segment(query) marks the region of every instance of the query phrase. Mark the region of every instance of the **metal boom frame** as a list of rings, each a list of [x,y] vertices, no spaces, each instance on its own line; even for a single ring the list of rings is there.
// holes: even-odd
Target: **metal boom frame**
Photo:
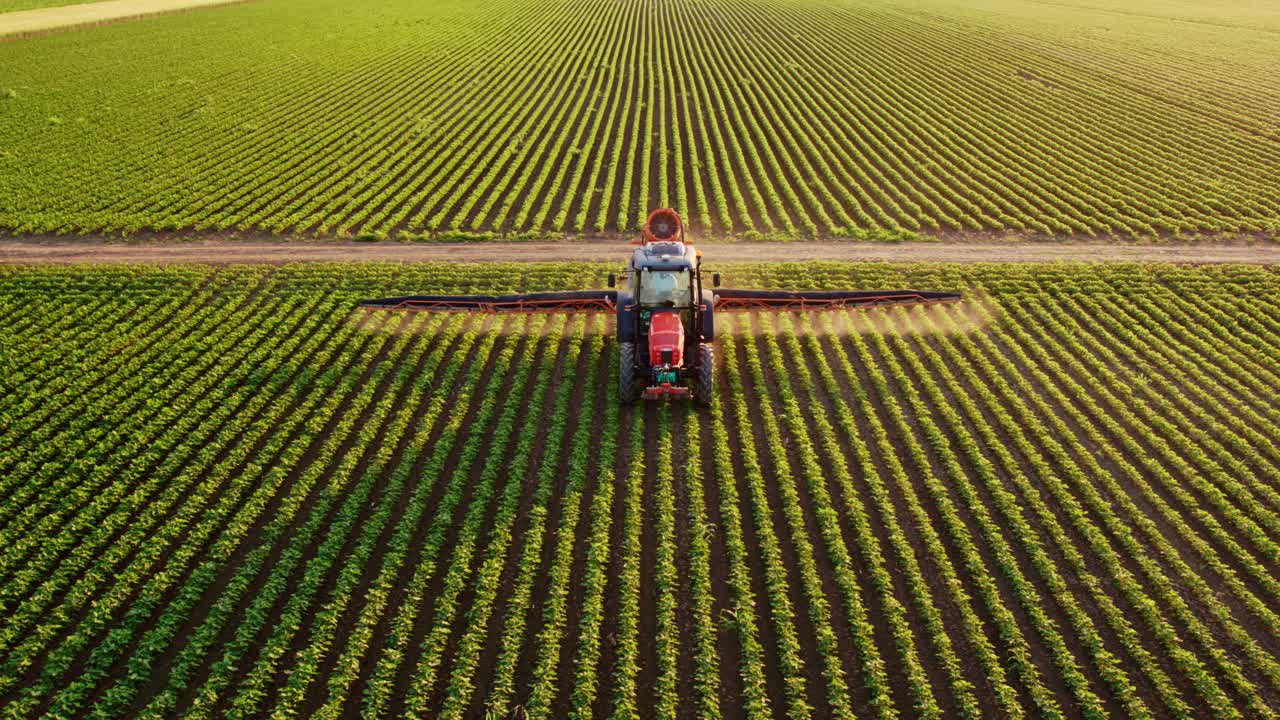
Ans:
[[[755,311],[760,312],[783,311],[817,311],[847,308],[866,308],[892,306],[926,305],[957,302],[961,299],[960,293],[908,290],[882,291],[804,291],[752,290],[721,288],[715,290],[715,311]]]
[[[403,296],[361,301],[359,307],[368,310],[456,312],[499,313],[613,313],[616,309],[617,292],[610,290],[592,290],[586,291],[545,292],[503,295],[457,295],[447,296],[425,295]]]

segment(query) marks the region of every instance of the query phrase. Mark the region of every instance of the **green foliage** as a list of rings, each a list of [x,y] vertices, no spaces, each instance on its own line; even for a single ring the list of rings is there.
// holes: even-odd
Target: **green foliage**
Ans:
[[[0,708],[11,717],[436,717],[870,717],[1276,717],[1280,630],[1280,408],[1280,272],[1247,266],[778,264],[725,266],[731,284],[767,287],[957,287],[968,294],[959,306],[722,318],[713,407],[617,405],[616,347],[608,317],[496,317],[352,312],[368,295],[555,289],[602,277],[603,264],[443,264],[0,268],[0,610]]]

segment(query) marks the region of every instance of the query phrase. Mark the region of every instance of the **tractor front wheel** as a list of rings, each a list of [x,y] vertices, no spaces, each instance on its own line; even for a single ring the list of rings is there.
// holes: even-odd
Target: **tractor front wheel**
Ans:
[[[635,374],[635,344],[629,343],[620,343],[619,354],[619,393],[620,401],[624,404],[633,404],[639,397]]]
[[[698,375],[696,385],[694,389],[695,401],[702,405],[710,405],[714,388],[714,351],[711,343],[701,343],[698,349]]]

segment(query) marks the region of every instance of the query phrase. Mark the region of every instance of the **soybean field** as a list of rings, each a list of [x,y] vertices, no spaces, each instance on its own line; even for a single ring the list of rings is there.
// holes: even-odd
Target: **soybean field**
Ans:
[[[261,0],[0,42],[0,229],[12,234],[250,233],[288,236],[420,239],[517,238],[631,232],[652,207],[675,207],[702,237],[906,239],[959,233],[1189,239],[1225,234],[1272,238],[1280,227],[1280,94],[1279,11],[1265,3],[1097,2],[812,0],[380,0]]]
[[[963,304],[850,313],[723,316],[717,346],[717,401],[705,411],[683,404],[622,407],[617,401],[616,346],[607,316],[482,316],[356,312],[357,299],[407,292],[486,292],[602,286],[606,264],[494,264],[0,267],[0,711],[5,717],[734,718],[1230,718],[1280,715],[1280,274],[1262,266],[742,264],[722,268],[731,284],[765,287],[924,287],[965,290]]]

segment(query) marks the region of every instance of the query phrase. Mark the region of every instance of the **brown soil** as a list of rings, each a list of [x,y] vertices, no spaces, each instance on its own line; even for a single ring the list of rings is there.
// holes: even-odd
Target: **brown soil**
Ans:
[[[215,238],[177,241],[162,238],[116,242],[97,238],[73,239],[0,239],[0,264],[75,263],[279,263],[313,261],[452,262],[528,262],[572,260],[622,262],[631,248],[621,239],[600,238],[554,242],[407,243],[395,242],[315,241]],[[1280,243],[1259,242],[1255,239],[1196,243],[1106,243],[1084,240],[1012,241],[996,236],[965,236],[933,242],[877,243],[826,240],[794,242],[707,242],[699,245],[707,262],[768,262],[818,260],[921,262],[1045,262],[1062,261],[1280,264]]]

